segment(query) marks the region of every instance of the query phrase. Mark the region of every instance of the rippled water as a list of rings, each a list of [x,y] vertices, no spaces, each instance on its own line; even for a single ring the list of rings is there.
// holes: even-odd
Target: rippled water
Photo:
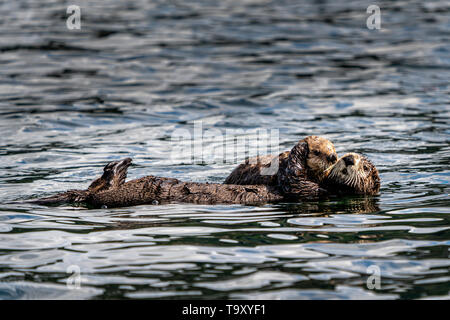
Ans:
[[[382,30],[369,30],[366,25],[368,1],[235,1],[76,1],[81,7],[81,30],[66,29],[66,4],[56,1],[17,1],[0,2],[0,294],[1,299],[31,298],[102,299],[108,298],[279,299],[372,299],[449,298],[450,268],[449,165],[450,4],[446,1],[412,1],[380,2]],[[26,204],[24,200],[73,188],[85,188],[107,162],[128,156],[134,159],[129,179],[151,174],[191,181],[221,182],[240,160],[224,162],[220,158],[202,163],[174,160],[173,133],[180,128],[192,131],[201,120],[203,130],[215,129],[224,134],[227,129],[279,129],[280,150],[287,150],[307,134],[324,135],[334,142],[339,155],[350,151],[364,153],[377,165],[382,177],[381,195],[372,199],[350,198],[308,203],[244,206],[174,204],[113,209],[90,210],[80,207],[45,207]],[[370,290],[366,283],[374,267],[381,271],[381,289]],[[81,272],[81,289],[75,290],[65,284],[73,280],[75,269]],[[217,141],[204,140],[205,151],[217,146]]]

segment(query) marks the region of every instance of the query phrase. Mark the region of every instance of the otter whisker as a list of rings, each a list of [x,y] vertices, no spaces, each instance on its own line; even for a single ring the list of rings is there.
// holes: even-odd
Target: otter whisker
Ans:
[[[337,191],[338,193],[359,194],[369,194],[374,195],[378,193],[380,186],[378,172],[375,166],[365,157],[355,153],[348,153],[340,158],[333,166],[327,169],[327,176],[322,184],[326,189],[328,185],[331,191],[332,192]],[[351,166],[346,166],[352,162],[353,162]]]

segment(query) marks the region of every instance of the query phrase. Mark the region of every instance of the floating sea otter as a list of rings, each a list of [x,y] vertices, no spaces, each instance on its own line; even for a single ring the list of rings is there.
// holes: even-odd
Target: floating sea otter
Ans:
[[[111,162],[105,166],[103,175],[90,184],[87,190],[70,190],[51,197],[34,200],[35,203],[42,204],[83,203],[97,207],[119,207],[146,204],[154,204],[166,202],[187,202],[203,204],[224,203],[237,203],[248,204],[280,201],[284,198],[274,187],[264,186],[244,186],[187,182],[182,182],[177,179],[153,176],[149,176],[125,182],[127,170],[133,160],[129,158],[119,161]]]
[[[40,204],[83,203],[96,207],[118,207],[169,202],[186,202],[202,204],[258,204],[288,200],[294,200],[294,193],[289,193],[287,198],[279,186],[251,185],[236,185],[183,182],[176,179],[150,176],[125,182],[127,170],[131,163],[131,159],[127,158],[120,161],[112,162],[105,166],[103,175],[92,183],[87,190],[70,190],[51,197],[39,199],[32,202]],[[353,162],[344,156],[324,174],[328,175],[322,180],[320,187],[325,195],[328,189],[339,190],[339,194],[376,194],[379,189],[379,179],[377,170],[366,158],[352,153]],[[365,165],[371,167],[367,174],[360,172],[365,169]],[[305,192],[301,192],[296,200],[302,199]]]
[[[327,139],[317,136],[309,136],[299,141],[290,151],[283,152],[277,156],[271,155],[261,156],[248,159],[237,167],[225,180],[224,184],[253,185],[257,185],[278,186],[285,197],[300,198],[314,198],[327,192],[320,188],[319,184],[325,176],[325,170],[337,162],[337,155],[333,143]],[[278,170],[271,174],[267,174],[268,169],[278,163]]]

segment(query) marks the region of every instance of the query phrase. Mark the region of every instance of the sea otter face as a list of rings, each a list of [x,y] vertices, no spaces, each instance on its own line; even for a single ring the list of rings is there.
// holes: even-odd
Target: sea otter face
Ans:
[[[325,173],[326,177],[323,182],[323,186],[328,189],[331,193],[335,192],[342,194],[359,194],[374,195],[378,193],[380,188],[380,180],[378,171],[374,165],[364,156],[354,153],[348,153],[343,156],[331,167],[327,169]]]
[[[332,142],[322,137],[316,136],[310,136],[304,139],[308,144],[308,155],[306,161],[306,163],[314,179],[317,179],[317,181],[321,181],[323,179],[325,170],[335,163],[337,160],[337,156],[335,148]]]

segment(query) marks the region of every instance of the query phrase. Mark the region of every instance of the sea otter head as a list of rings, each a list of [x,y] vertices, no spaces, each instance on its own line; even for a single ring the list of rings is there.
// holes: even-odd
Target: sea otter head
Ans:
[[[131,165],[132,159],[130,158],[125,158],[125,159],[108,163],[104,168],[104,171],[102,176],[92,182],[88,189],[92,193],[108,190],[108,189],[117,187],[124,183],[127,175],[127,168]]]
[[[302,140],[307,143],[307,149],[306,165],[308,169],[309,174],[313,180],[321,181],[323,179],[325,170],[335,163],[337,160],[337,156],[335,148],[332,142],[325,138],[317,136],[309,136]]]
[[[357,194],[374,195],[378,193],[380,188],[380,179],[378,171],[374,165],[365,157],[356,153],[348,153],[343,156],[332,166],[326,170],[325,175],[326,177],[323,181],[322,186],[326,188],[330,193],[345,194]]]

